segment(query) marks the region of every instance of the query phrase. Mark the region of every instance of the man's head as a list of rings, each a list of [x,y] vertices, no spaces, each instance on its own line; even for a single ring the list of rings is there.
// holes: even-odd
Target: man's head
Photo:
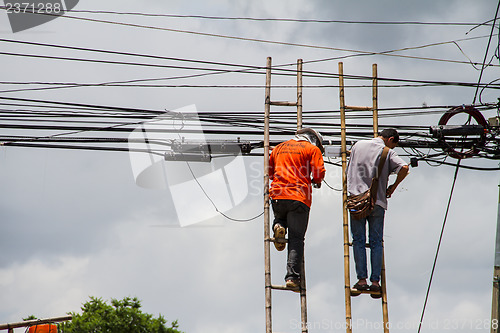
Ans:
[[[379,138],[380,136],[384,142],[386,146],[392,149],[396,147],[399,141],[399,135],[396,129],[392,128],[382,130],[379,134]]]
[[[324,153],[324,148],[322,144],[323,140],[323,139],[320,133],[311,128],[303,128],[299,130],[297,130],[296,134],[301,135],[305,135],[309,138],[310,142],[314,144],[320,149],[321,153]]]

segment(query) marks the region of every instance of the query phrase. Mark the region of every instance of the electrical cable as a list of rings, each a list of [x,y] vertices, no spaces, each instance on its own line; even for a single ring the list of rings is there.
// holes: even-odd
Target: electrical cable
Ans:
[[[247,17],[232,17],[218,16],[196,15],[164,14],[147,13],[137,12],[128,12],[106,11],[101,10],[97,11],[87,10],[73,10],[70,11],[73,13],[107,14],[126,15],[152,17],[184,18],[216,20],[245,21],[257,21],[286,22],[309,23],[330,23],[353,24],[384,25],[430,25],[453,26],[473,26],[471,30],[483,25],[487,25],[491,20],[482,23],[462,22],[431,22],[409,21],[363,21],[341,20],[330,20],[308,19],[282,18],[269,18]]]
[[[65,16],[56,15],[63,18],[79,20],[92,22],[96,23],[100,23],[120,25],[137,28],[144,28],[156,30],[165,31],[188,34],[198,35],[208,37],[213,37],[231,39],[245,41],[257,42],[264,43],[281,45],[290,46],[295,46],[309,48],[322,49],[340,51],[359,52],[355,50],[349,50],[332,47],[321,46],[306,44],[294,43],[268,40],[253,38],[234,36],[211,33],[178,29],[159,27],[149,26],[137,24],[95,19],[78,17],[69,15],[63,15]],[[43,15],[55,16],[54,14],[44,13],[40,13]]]
[[[160,60],[167,60],[188,62],[204,64],[245,67],[256,69],[264,69],[264,67],[235,64],[217,62],[191,59],[187,59],[172,57],[161,56],[145,54],[140,54],[128,52],[123,52],[108,50],[97,49],[46,43],[24,41],[7,39],[0,39],[0,41],[14,43],[37,46],[66,49],[81,51],[104,53],[118,55],[142,57]],[[489,35],[479,36],[471,37],[448,41],[438,42],[416,46],[397,49],[388,50],[380,52],[355,51],[362,54],[349,55],[338,57],[332,57],[320,59],[303,61],[303,64],[329,61],[347,58],[357,55],[373,55],[420,49],[429,47],[438,46],[465,41],[469,41],[489,37]],[[272,69],[296,65],[296,63],[287,63],[287,64],[272,65]],[[345,49],[339,49],[347,52],[353,50]]]
[[[183,58],[162,56],[147,54],[141,54],[137,53],[108,50],[65,45],[55,44],[36,42],[24,41],[0,38],[0,42],[12,43],[19,44],[52,48],[70,50],[88,52],[107,54],[114,55],[136,57],[146,58],[150,59],[159,60],[165,60],[210,65],[234,67],[242,67],[245,69],[265,69],[265,66],[257,66],[227,63],[203,60],[189,59]]]
[[[54,107],[55,111],[34,111],[26,108],[16,111],[0,110],[0,128],[23,131],[33,130],[52,131],[64,131],[60,133],[40,136],[0,136],[0,141],[9,146],[14,141],[18,143],[38,141],[39,144],[44,143],[44,147],[67,148],[67,146],[54,145],[66,142],[72,145],[80,145],[75,149],[81,149],[81,143],[88,143],[102,144],[105,140],[103,133],[111,133],[115,141],[109,141],[117,144],[126,143],[129,138],[120,136],[120,133],[130,133],[139,124],[146,124],[154,121],[155,116],[173,120],[179,116],[174,112],[170,112],[119,107],[102,106],[42,100],[11,98],[5,98],[6,103],[0,103],[15,107],[32,106],[41,107],[45,105],[49,108]],[[262,130],[261,112],[205,112],[193,113],[203,124],[204,131],[209,140],[211,135],[239,136],[259,136]],[[429,148],[442,149],[441,145],[433,139],[431,141],[429,133],[424,133],[429,127],[424,126],[392,125],[387,124],[383,126],[396,128],[408,138],[402,141],[402,147],[417,148]],[[336,110],[315,110],[303,113],[305,119],[311,118],[317,121],[306,121],[304,125],[318,128],[329,136],[339,136],[338,129],[340,125],[332,122],[329,114]],[[292,111],[276,113],[284,116],[273,122],[272,135],[290,135],[294,133],[295,122],[291,119],[297,116]],[[372,135],[368,124],[353,124],[347,126],[353,129],[350,133],[351,138],[365,138]],[[101,135],[93,141],[78,135],[73,138],[68,136],[95,131]],[[485,148],[482,153],[482,157],[495,159],[499,157],[496,150]],[[163,126],[158,128],[152,127],[151,132],[161,129],[165,133],[176,133],[168,127]],[[427,157],[426,163],[439,163],[422,153],[417,153],[416,158]],[[492,109],[495,104],[490,104],[477,107],[481,109]],[[403,110],[422,109],[422,107],[408,107]],[[73,107],[77,111],[65,112],[66,107],[70,111]],[[383,110],[395,110],[399,108],[387,108]],[[413,141],[408,140],[412,137],[419,138]],[[242,128],[235,131],[235,127]],[[186,128],[185,133],[190,133]],[[322,124],[321,120],[327,121]]]
[[[324,182],[326,186],[331,189],[335,191],[342,192],[342,189],[338,189],[333,187],[327,183],[325,179],[323,179],[323,184]],[[334,163],[329,162],[332,164]],[[334,165],[336,165],[335,163]]]
[[[266,85],[255,84],[251,85],[219,84],[143,84],[131,83],[131,81],[144,81],[163,80],[161,79],[142,79],[138,80],[130,80],[118,82],[87,83],[65,82],[22,82],[6,81],[0,82],[0,85],[47,85],[52,87],[27,88],[6,90],[0,91],[0,93],[6,93],[26,91],[34,91],[83,87],[106,87],[139,88],[212,88],[235,89],[263,89]],[[403,84],[379,84],[377,88],[393,88],[416,87],[423,87],[445,85],[463,85],[476,86],[476,84],[470,83],[463,83],[451,82],[447,83],[439,82]],[[313,84],[300,86],[303,88],[313,89],[336,88],[340,87],[334,84],[327,85]],[[490,89],[500,89],[500,84],[494,85],[492,84],[498,80],[494,80],[483,86],[481,90]],[[272,87],[276,89],[297,88],[297,85],[276,85]],[[365,88],[370,85],[354,85],[343,85],[347,88]]]
[[[483,63],[479,77],[476,90],[473,101],[473,105],[476,101],[477,95],[480,87],[479,87],[485,66],[484,64],[485,64],[489,50],[490,45],[492,37],[493,37],[494,30],[497,18],[498,18],[498,14],[500,6],[500,0],[499,2],[496,11],[494,20],[493,21],[492,27],[485,53]]]
[[[78,17],[67,15],[62,16],[48,13],[38,13],[42,15],[56,16],[68,19],[72,19],[111,24],[121,25],[133,27],[144,28],[174,32],[214,37],[233,39],[247,41],[266,43],[291,46],[304,47],[349,52],[361,55],[381,55],[417,59],[423,60],[444,61],[448,62],[469,64],[469,62],[422,57],[418,57],[398,54],[392,54],[392,53],[401,50],[394,50],[381,52],[373,52],[356,50],[314,45],[267,40],[253,38],[249,38],[217,34],[185,30],[166,28],[141,25],[135,24],[93,19]],[[4,40],[6,41],[12,41],[12,40]],[[451,43],[450,42],[443,42],[445,43]]]
[[[79,111],[75,116],[81,116],[81,111],[86,110],[102,110],[101,113],[96,113],[95,116],[102,117],[104,111],[114,111],[113,116],[119,112],[123,112],[124,116],[137,113],[149,115],[165,115],[165,111],[159,111],[148,109],[131,108],[111,106],[103,106],[88,104],[66,102],[46,100],[8,97],[0,96],[0,100],[16,102],[26,102],[22,104],[18,103],[4,103],[0,102],[0,105],[13,106],[17,106],[48,107],[56,109],[67,108],[71,110],[75,109]],[[379,110],[382,114],[386,111],[405,110],[428,110],[421,113],[441,113],[443,109],[449,109],[456,106],[442,105],[434,106],[402,107],[394,107],[380,108]],[[200,116],[220,117],[225,117],[228,115],[241,117],[242,116],[262,116],[262,111],[242,111],[240,112],[197,112],[196,114]],[[309,117],[331,119],[338,117],[336,114],[341,112],[338,110],[309,110],[304,112],[304,117]],[[479,105],[471,105],[476,108],[483,110],[496,109],[497,103],[488,103]],[[295,112],[291,111],[280,111],[273,114],[273,117],[283,115],[287,115],[291,119],[296,117]],[[406,113],[394,113],[394,116],[420,114],[414,111]],[[370,112],[364,111],[360,114],[367,114]],[[349,114],[358,113],[355,110]],[[254,118],[247,118],[250,120],[257,120]],[[29,103],[39,103],[37,104],[27,104]],[[51,113],[41,113],[49,115]],[[328,117],[333,114],[333,118]],[[67,116],[70,114],[61,114]],[[361,124],[357,126],[366,126]],[[422,126],[420,128],[427,128]]]
[[[245,72],[253,74],[264,74],[262,66],[256,66],[232,64],[197,60],[148,55],[144,55],[127,52],[122,52],[106,50],[99,50],[86,48],[21,41],[17,41],[5,39],[0,39],[0,41],[7,42],[49,47],[69,49],[81,51],[88,51],[120,55],[145,57],[155,59],[167,60],[184,61],[222,66],[239,66],[245,68],[238,70],[230,70],[210,68],[181,66],[167,65],[133,62],[115,61],[96,59],[90,59],[70,57],[60,57],[36,54],[23,54],[8,52],[4,52],[0,54],[15,56],[26,57],[44,58],[56,60],[77,61],[91,62],[120,65],[128,65],[152,67],[171,68],[189,70],[200,70],[211,71],[215,73]],[[469,86],[477,87],[477,83],[414,80],[391,78],[386,78],[380,77],[379,81],[405,82],[407,83],[427,85],[446,85]],[[303,76],[332,78],[338,76],[338,74],[332,73],[321,72],[303,71]],[[273,67],[276,70],[278,75],[295,75],[297,71]],[[372,77],[350,75],[352,76],[345,76],[346,80],[350,78],[355,79],[372,80]],[[500,86],[485,85],[484,87],[488,87],[496,89]],[[45,89],[55,89],[55,87],[47,88],[34,88],[38,90]],[[263,72],[255,72],[250,70],[260,70]],[[97,84],[105,86],[106,82]],[[337,87],[332,85],[324,87]],[[69,87],[59,87],[63,89]],[[203,73],[207,75],[211,73]]]
[[[425,299],[421,316],[419,323],[418,331],[416,332],[420,333],[427,304],[431,286],[436,266],[439,252],[442,240],[447,219],[449,211],[454,190],[461,160],[459,159],[457,162],[456,168],[450,193],[447,206],[446,211],[439,238],[435,256],[431,272],[430,278],[427,289]]]
[[[427,289],[425,298],[418,329],[417,333],[420,333],[427,304],[429,296],[431,286],[441,244],[448,215],[455,186],[461,161],[461,159],[458,159],[456,165],[453,181],[444,218],[438,243],[431,273]],[[500,0],[497,5],[495,16],[492,27],[490,38],[487,45],[485,53],[484,61],[486,61],[488,53],[492,35],[493,35],[495,23],[497,19],[500,6]],[[473,103],[474,105],[479,90],[479,86],[483,72],[485,67],[482,66],[478,81],[478,85],[474,96]]]
[[[329,61],[345,59],[350,58],[363,56],[384,55],[388,55],[391,53],[403,51],[413,50],[436,46],[444,45],[448,44],[452,44],[456,45],[463,54],[467,57],[469,61],[469,62],[453,60],[449,60],[433,58],[428,58],[411,56],[395,55],[392,56],[396,56],[406,57],[410,58],[423,60],[446,61],[453,63],[470,64],[474,67],[481,64],[473,62],[465,54],[459,46],[457,42],[462,41],[467,41],[484,38],[489,36],[477,36],[475,37],[464,38],[450,41],[439,42],[427,44],[419,46],[409,47],[378,52],[374,52],[358,53],[348,55],[332,57],[322,59],[314,60],[307,60],[302,63],[304,64],[309,63],[313,63]],[[500,38],[500,34],[496,35]]]
[[[52,83],[48,82],[40,84],[60,84],[66,86],[58,87],[45,87],[39,88],[17,89],[0,91],[2,93],[36,90],[45,90],[78,87],[93,87],[97,86],[124,87],[131,87],[164,88],[168,87],[173,88],[261,88],[265,86],[259,85],[191,85],[186,84],[180,85],[131,85],[115,84],[110,82],[106,83],[89,84],[81,83]],[[386,85],[378,85],[382,88],[386,87],[390,88],[395,87],[450,86],[471,87],[478,87],[477,83],[453,81],[439,81],[417,80],[394,78],[389,78],[379,77],[378,81],[403,82],[407,82],[412,84]],[[32,56],[38,58],[42,58],[91,62],[114,64],[129,65],[176,68],[198,70],[208,70],[203,68],[191,68],[178,66],[122,62],[102,60],[77,58],[65,58],[39,55],[14,54],[20,56]],[[500,84],[495,84],[491,83],[478,85],[484,89],[500,89]],[[312,85],[304,87],[309,88],[337,88],[339,85]],[[372,80],[371,77],[352,76],[353,79]],[[296,85],[283,85],[276,88],[296,88]],[[363,88],[368,86],[362,85],[352,85],[348,87],[359,88]],[[15,82],[3,82],[6,84],[20,84]],[[227,70],[220,70],[222,74],[228,72]]]
[[[235,222],[249,222],[254,220],[258,218],[264,214],[264,212],[261,213],[253,217],[245,219],[239,219],[233,218],[229,216],[223,212],[219,210],[217,206],[213,200],[208,194],[194,173],[189,162],[185,160],[185,163],[189,170],[194,180],[203,193],[205,197],[209,200],[212,205],[217,213],[229,220]]]
[[[492,19],[482,23],[464,22],[433,22],[411,21],[365,21],[343,20],[331,20],[309,19],[285,18],[271,18],[249,17],[214,16],[202,15],[161,14],[138,12],[124,12],[100,10],[77,10],[73,9],[67,12],[90,14],[108,14],[126,16],[162,17],[171,18],[179,18],[183,19],[188,18],[195,19],[218,20],[241,21],[256,21],[260,22],[264,21],[279,22],[313,23],[325,23],[356,24],[379,25],[425,25],[448,26],[473,26],[469,32],[481,26],[488,26]],[[0,9],[7,10],[6,6],[0,6]]]
[[[57,101],[42,100],[36,99],[32,99],[13,97],[8,97],[0,96],[0,100],[4,100],[22,102],[31,102],[45,104],[53,104],[59,106],[73,107],[90,108],[96,110],[108,110],[128,112],[140,112],[144,113],[157,115],[164,114],[166,111],[159,111],[146,109],[130,108],[126,107],[106,106],[101,106],[93,104],[76,103]]]
[[[472,170],[479,171],[499,171],[500,167],[494,167],[490,168],[482,167],[477,167],[462,165],[460,165],[459,168]],[[443,165],[452,166],[456,167],[456,164],[442,161],[436,161],[432,159],[424,158],[418,158],[418,160],[420,160],[428,162],[434,162],[438,164],[437,166]]]
[[[207,193],[195,175],[189,163],[190,162],[185,162],[193,178],[205,196],[210,202],[214,208],[217,213],[229,220],[235,222],[250,222],[260,217],[265,213],[263,212],[253,217],[245,219],[239,219],[233,218],[225,214],[224,212],[220,211],[213,200]]]

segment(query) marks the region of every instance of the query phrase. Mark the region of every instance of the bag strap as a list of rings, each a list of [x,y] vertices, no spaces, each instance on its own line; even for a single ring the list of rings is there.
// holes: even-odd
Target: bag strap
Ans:
[[[376,176],[374,177],[378,180],[379,177],[381,173],[386,160],[387,154],[388,156],[389,148],[385,146],[384,146],[379,162],[379,163]]]
[[[376,176],[372,179],[372,183],[370,187],[370,189],[371,195],[374,201],[375,203],[377,199],[378,185],[379,176],[381,173],[382,169],[384,165],[389,151],[388,147],[384,146],[379,162],[379,163]]]

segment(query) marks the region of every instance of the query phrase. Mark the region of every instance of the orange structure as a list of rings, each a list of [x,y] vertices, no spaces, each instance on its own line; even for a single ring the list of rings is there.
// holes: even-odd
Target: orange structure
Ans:
[[[43,324],[39,325],[31,326],[29,329],[29,333],[56,333],[58,332],[57,325],[51,324]]]

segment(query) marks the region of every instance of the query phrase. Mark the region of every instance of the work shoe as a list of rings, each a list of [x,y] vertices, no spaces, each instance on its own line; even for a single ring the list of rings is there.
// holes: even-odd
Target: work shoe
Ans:
[[[288,279],[290,280],[286,280],[286,287],[296,292],[300,292],[300,280],[296,279]]]
[[[274,244],[277,250],[278,251],[282,251],[285,249],[286,245],[287,244],[283,242],[276,242],[277,239],[284,240],[285,238],[286,231],[284,227],[279,224],[275,224],[273,228],[274,234],[274,240],[275,238]]]

